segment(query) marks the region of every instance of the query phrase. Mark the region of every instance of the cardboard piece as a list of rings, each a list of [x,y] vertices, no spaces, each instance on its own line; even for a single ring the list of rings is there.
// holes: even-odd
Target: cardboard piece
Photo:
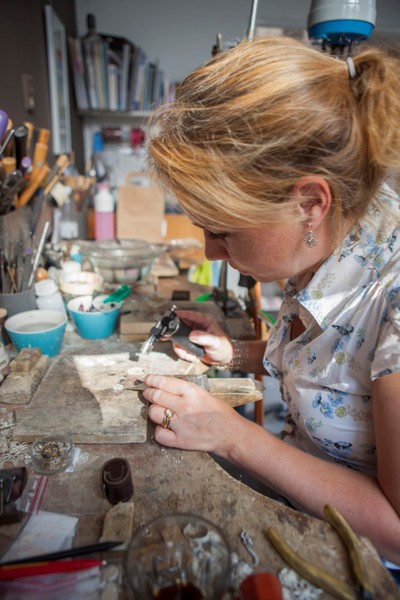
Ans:
[[[163,191],[152,184],[150,177],[146,172],[141,173],[129,173],[127,177],[124,185],[119,188],[118,193],[118,198],[116,210],[116,235],[118,239],[141,239],[149,242],[156,243],[163,241],[163,227],[165,200]]]

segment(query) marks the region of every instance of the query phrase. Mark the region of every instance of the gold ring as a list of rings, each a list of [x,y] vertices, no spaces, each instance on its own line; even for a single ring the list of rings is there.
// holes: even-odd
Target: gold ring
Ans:
[[[171,419],[173,418],[174,414],[175,414],[173,410],[169,408],[167,408],[166,410],[165,408],[163,419],[161,423],[161,425],[162,427],[167,429],[170,428]]]

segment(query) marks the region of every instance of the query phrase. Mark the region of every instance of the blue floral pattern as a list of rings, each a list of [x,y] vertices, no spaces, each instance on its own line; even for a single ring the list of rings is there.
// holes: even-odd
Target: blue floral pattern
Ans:
[[[312,453],[371,474],[376,474],[376,453],[372,407],[372,383],[375,379],[400,370],[400,198],[385,184],[367,213],[348,233],[341,244],[319,269],[305,288],[298,291],[295,278],[288,280],[281,309],[268,341],[264,362],[265,368],[275,377],[280,379],[282,396],[288,407],[285,440]],[[295,339],[291,340],[291,325],[296,318],[300,318],[306,330]]]

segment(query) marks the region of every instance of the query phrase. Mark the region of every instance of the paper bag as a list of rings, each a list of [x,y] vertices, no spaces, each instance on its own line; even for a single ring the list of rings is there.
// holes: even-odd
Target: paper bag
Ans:
[[[150,242],[161,242],[163,239],[163,227],[165,200],[163,191],[154,186],[148,173],[143,172],[141,173],[132,173],[128,174],[124,185],[119,188],[116,211],[116,234],[118,239],[141,239]]]

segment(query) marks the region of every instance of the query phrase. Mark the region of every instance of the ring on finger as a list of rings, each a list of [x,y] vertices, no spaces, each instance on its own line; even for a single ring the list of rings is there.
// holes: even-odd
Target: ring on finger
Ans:
[[[170,427],[171,420],[175,414],[173,410],[169,408],[168,408],[164,410],[164,414],[163,419],[161,423],[161,426],[164,428],[169,429]]]

